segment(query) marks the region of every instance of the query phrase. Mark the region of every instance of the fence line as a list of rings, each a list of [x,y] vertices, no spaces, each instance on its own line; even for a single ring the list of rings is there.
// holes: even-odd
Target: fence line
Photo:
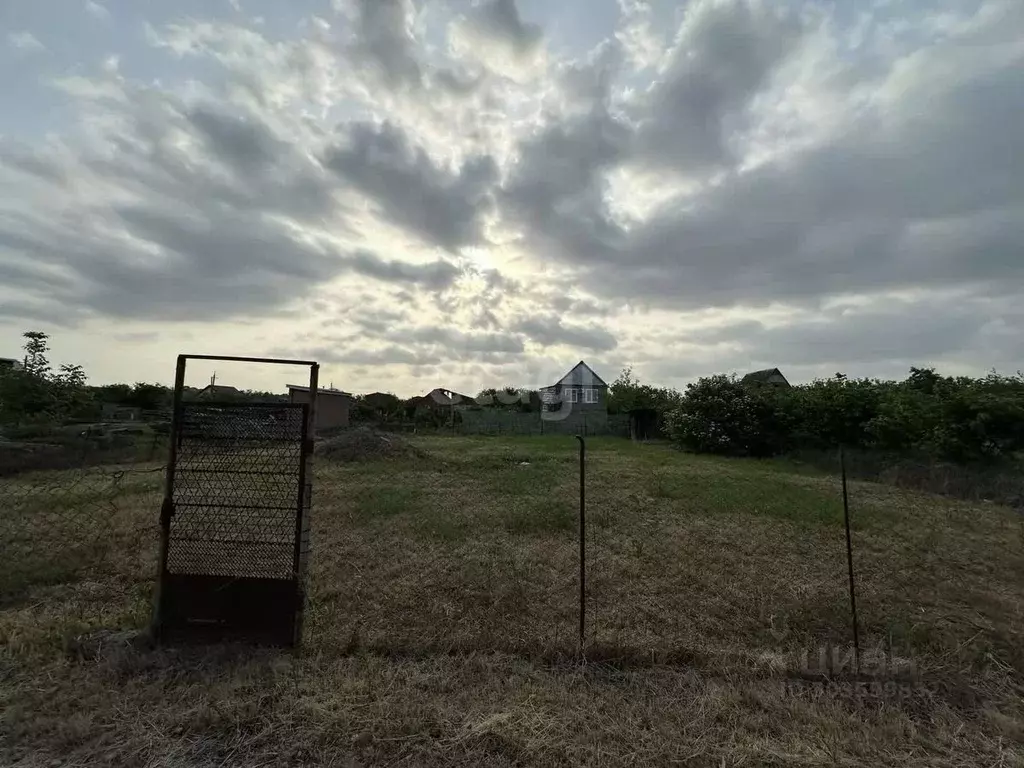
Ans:
[[[439,424],[426,424],[421,421],[368,422],[364,425],[388,431],[407,433],[430,433],[463,435],[520,436],[525,437],[551,435],[572,436],[576,434],[587,436],[629,436],[629,416],[625,414],[616,414],[577,412],[561,419],[543,416],[539,413],[521,413],[490,410],[457,410],[453,425],[449,416],[446,422]]]
[[[684,625],[705,608],[686,605],[686,585],[701,575],[695,568],[677,583],[664,578],[667,562],[727,550],[708,528],[704,533],[715,546],[678,551],[687,541],[661,534],[655,523],[632,511],[657,498],[684,500],[696,496],[698,485],[659,486],[657,466],[640,464],[632,476],[643,478],[636,492],[620,496],[599,441],[588,455],[588,489],[580,466],[579,529],[574,501],[566,501],[576,488],[571,458],[548,453],[558,440],[516,446],[500,455],[482,452],[465,459],[449,456],[442,462],[396,462],[385,471],[372,463],[319,461],[314,464],[313,517],[315,525],[313,559],[327,607],[333,599],[346,607],[321,611],[319,621],[337,635],[349,617],[384,603],[394,608],[387,619],[378,618],[370,640],[444,645],[445,633],[481,644],[571,646],[575,623],[583,634],[583,604],[587,599],[587,643],[623,637],[623,647],[670,648],[691,630]],[[153,443],[121,463],[101,466],[91,460],[75,468],[0,474],[0,593],[41,582],[58,583],[86,572],[154,576],[163,471]],[[735,492],[737,503],[759,503],[759,497],[742,495],[743,478],[722,477],[722,490]],[[774,541],[793,561],[807,555],[800,541]],[[803,617],[815,632],[828,622],[840,632],[839,620]],[[872,608],[870,568],[864,569],[866,617]],[[579,604],[573,587],[577,536],[580,562]],[[847,557],[852,559],[849,514],[845,509]],[[412,545],[395,559],[394,542]],[[821,528],[815,550],[833,533]],[[582,516],[585,497],[591,503],[585,528]],[[401,623],[414,614],[420,623],[404,628]],[[350,570],[351,561],[359,559],[361,570]],[[786,516],[778,504],[770,514]],[[583,558],[589,568],[583,585]],[[773,594],[766,578],[763,594]]]

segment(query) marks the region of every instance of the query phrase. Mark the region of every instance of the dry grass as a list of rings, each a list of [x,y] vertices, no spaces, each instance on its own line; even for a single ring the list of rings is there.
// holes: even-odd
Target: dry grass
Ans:
[[[976,505],[859,482],[851,487],[864,647],[871,649],[863,678],[819,665],[818,648],[849,643],[842,511],[835,479],[781,472],[770,464],[700,458],[614,439],[591,439],[588,469],[590,616],[586,662],[576,657],[576,445],[568,438],[419,438],[423,458],[319,466],[315,493],[314,554],[304,650],[299,655],[239,648],[141,650],[114,644],[69,653],[66,638],[92,628],[143,627],[149,613],[158,476],[139,480],[115,500],[118,536],[70,579],[67,570],[8,594],[0,612],[0,689],[5,763],[175,765],[821,765],[1024,765],[1024,597],[1024,535],[1019,514],[994,504]],[[883,669],[875,649],[891,646],[896,657]]]

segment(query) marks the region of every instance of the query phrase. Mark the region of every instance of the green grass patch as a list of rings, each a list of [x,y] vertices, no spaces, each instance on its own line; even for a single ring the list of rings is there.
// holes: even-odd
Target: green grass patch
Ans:
[[[354,513],[356,518],[363,521],[367,521],[380,518],[389,518],[403,514],[416,512],[421,508],[422,492],[418,488],[411,486],[393,486],[384,484],[374,487],[361,489],[354,498]]]
[[[505,468],[490,470],[485,474],[486,484],[490,491],[501,496],[525,496],[537,494],[547,494],[553,486],[557,485],[558,474],[552,467],[539,464],[511,465]]]
[[[422,505],[411,521],[412,530],[418,536],[433,538],[444,542],[455,543],[463,541],[470,537],[474,532],[474,522],[472,518],[465,515],[462,510],[447,504],[437,504],[436,499],[433,505]]]
[[[698,513],[736,513],[780,519],[801,525],[821,525],[834,526],[843,524],[843,508],[839,488],[817,487],[828,483],[810,484],[797,477],[761,472],[740,471],[734,472],[722,471],[708,475],[658,471],[648,481],[648,492],[652,497],[676,502],[679,508]],[[872,525],[878,519],[872,508],[862,505],[854,519],[854,526],[860,528]]]
[[[587,439],[587,664],[576,664],[578,623],[578,445],[570,438],[412,437],[424,455],[387,461],[315,462],[309,607],[300,655],[240,646],[132,648],[117,639],[121,631],[145,626],[151,612],[160,494],[158,472],[148,493],[123,493],[110,504],[68,473],[37,474],[29,484],[32,497],[71,484],[48,509],[12,520],[3,504],[24,487],[0,479],[0,550],[0,640],[7,706],[8,763],[113,764],[336,764],[633,766],[686,761],[726,766],[764,763],[879,765],[894,763],[1012,764],[1020,745],[1024,561],[1019,513],[998,504],[966,504],[865,482],[850,483],[855,552],[862,650],[888,645],[922,674],[889,697],[889,677],[872,679],[884,692],[847,687],[845,677],[808,690],[805,661],[828,649],[847,659],[851,640],[839,478],[786,472],[763,461],[702,457],[612,438]],[[29,543],[38,568],[15,552]],[[15,594],[5,576],[23,579]]]
[[[504,525],[507,531],[516,535],[538,535],[562,532],[574,529],[577,524],[577,509],[569,502],[559,499],[536,499],[529,503],[509,509],[504,518]]]

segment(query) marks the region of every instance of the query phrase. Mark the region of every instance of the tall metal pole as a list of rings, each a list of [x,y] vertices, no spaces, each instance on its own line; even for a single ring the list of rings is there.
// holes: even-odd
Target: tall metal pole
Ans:
[[[845,454],[843,447],[840,446],[840,458],[845,531],[848,568],[849,591],[852,619],[853,638],[855,655],[856,671],[859,676],[861,667],[861,658],[859,640],[859,625],[856,604],[856,597],[850,522]]]
[[[154,639],[159,639],[164,620],[163,596],[168,556],[170,527],[173,512],[173,498],[176,463],[182,425],[182,401],[187,357],[183,355],[177,355],[170,429],[170,440],[167,469],[165,474],[164,495],[160,515],[160,537],[158,555],[157,585],[154,595],[154,611],[151,623],[151,634]]]
[[[579,443],[579,553],[580,557],[579,562],[580,573],[579,578],[579,648],[582,655],[585,644],[586,618],[586,527],[585,504],[585,457],[586,451],[585,440],[581,435],[575,436]]]

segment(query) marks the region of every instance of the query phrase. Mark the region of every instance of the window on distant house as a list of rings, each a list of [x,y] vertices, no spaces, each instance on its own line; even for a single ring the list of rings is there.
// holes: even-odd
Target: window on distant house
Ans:
[[[590,387],[584,388],[584,403],[598,403],[598,392],[596,388]]]
[[[568,396],[567,400],[571,403],[579,403],[579,390],[576,388],[569,388],[568,391]]]

